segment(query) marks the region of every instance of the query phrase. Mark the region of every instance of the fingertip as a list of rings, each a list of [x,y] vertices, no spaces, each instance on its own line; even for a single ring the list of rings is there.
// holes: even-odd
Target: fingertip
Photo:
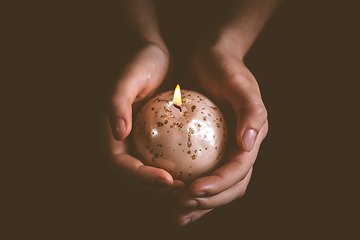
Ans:
[[[156,170],[160,170],[161,171],[156,171],[158,172],[154,175],[153,176],[154,180],[153,181],[154,186],[161,187],[169,187],[173,186],[174,182],[174,181],[171,175],[166,171],[165,170],[156,168]]]
[[[113,135],[116,140],[123,140],[126,130],[126,124],[124,119],[122,118],[116,118],[111,120],[110,121],[110,122],[112,130]]]
[[[250,152],[252,150],[256,140],[258,133],[253,129],[246,129],[243,134],[241,140],[241,145],[238,146],[242,147],[246,152]]]
[[[191,219],[189,218],[185,220],[180,224],[179,228],[180,227],[182,227],[190,223],[191,221]]]
[[[132,102],[126,98],[121,98],[113,96],[111,99],[108,106],[107,114],[113,135],[114,138],[119,141],[124,139],[130,134],[132,126]]]
[[[209,187],[207,183],[208,182],[207,179],[209,177],[203,177],[205,178],[196,179],[189,187],[188,191],[189,195],[196,197],[202,197],[206,195],[207,195],[207,193],[206,189],[210,188]]]
[[[158,178],[160,179],[156,179],[154,182],[154,185],[157,187],[168,187],[172,185],[171,181],[167,180],[169,179],[162,178]]]
[[[267,120],[267,111],[262,103],[255,103],[260,101],[258,101],[254,101],[244,106],[239,106],[237,112],[236,110],[237,116],[237,126],[236,137],[238,145],[241,149],[249,153],[253,148],[260,131],[263,127]]]
[[[177,209],[173,209],[172,223],[177,227],[182,227],[188,224],[192,221],[191,218],[191,210],[189,213],[189,210],[181,208],[175,208]]]
[[[179,216],[175,215],[172,219],[172,221],[173,225],[174,225],[179,228],[184,226],[190,223],[191,221],[191,219],[183,216]]]

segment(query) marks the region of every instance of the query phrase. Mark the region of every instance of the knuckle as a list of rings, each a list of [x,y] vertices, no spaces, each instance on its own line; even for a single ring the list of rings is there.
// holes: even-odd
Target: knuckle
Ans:
[[[252,109],[254,115],[258,118],[259,118],[265,122],[268,116],[268,113],[264,105],[261,103],[262,104],[257,104],[253,107],[253,111]]]
[[[266,122],[268,115],[268,113],[263,103],[251,103],[241,107],[236,111],[238,116],[244,116],[246,115],[251,118],[257,120],[257,122],[261,122],[262,124]]]
[[[109,97],[109,104],[114,110],[117,109],[126,107],[127,105],[130,106],[132,105],[132,101],[130,97],[128,96],[124,96],[120,94],[116,94]]]
[[[264,139],[267,135],[269,130],[268,121],[266,121],[263,128],[263,137]]]
[[[117,116],[118,115],[119,105],[122,101],[119,97],[115,96],[111,96],[110,98],[109,96],[106,106],[107,114],[109,118],[113,118]]]

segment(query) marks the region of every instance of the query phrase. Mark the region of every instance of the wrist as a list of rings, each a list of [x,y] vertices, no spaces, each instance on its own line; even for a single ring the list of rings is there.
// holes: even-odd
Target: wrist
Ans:
[[[229,26],[221,26],[214,29],[210,32],[204,35],[200,41],[202,43],[198,46],[201,47],[210,48],[215,50],[217,49],[221,49],[221,51],[226,51],[232,55],[235,55],[238,59],[242,61],[248,49],[244,36],[241,32],[234,28]]]
[[[243,60],[244,57],[250,47],[248,46],[249,44],[247,43],[246,34],[242,33],[239,29],[234,28],[236,27],[229,26],[225,26],[227,27],[222,27],[217,30],[217,32],[218,36],[216,40],[215,45],[221,47],[222,49],[226,49],[231,52],[235,55],[240,59]]]
[[[216,29],[217,38],[216,42],[224,47],[229,46],[243,58],[254,42],[261,30],[276,7],[280,0],[246,0],[242,1],[238,1],[228,15],[220,24]]]
[[[133,30],[128,30],[126,34],[125,35],[125,41],[131,43],[132,47],[136,49],[142,48],[148,46],[155,46],[160,49],[168,56],[170,55],[167,47],[160,34],[147,32],[144,32],[132,29]],[[129,46],[124,46],[127,47]]]

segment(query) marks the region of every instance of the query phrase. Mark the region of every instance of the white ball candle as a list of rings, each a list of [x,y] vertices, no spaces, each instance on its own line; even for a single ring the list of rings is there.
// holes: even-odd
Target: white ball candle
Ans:
[[[149,100],[141,110],[135,120],[133,127],[133,139],[135,150],[139,158],[144,164],[164,169],[170,173],[175,180],[180,180],[187,184],[200,177],[209,175],[222,164],[222,158],[224,155],[227,142],[227,128],[223,115],[213,102],[203,95],[194,91],[180,90],[178,85],[176,90],[162,93]]]

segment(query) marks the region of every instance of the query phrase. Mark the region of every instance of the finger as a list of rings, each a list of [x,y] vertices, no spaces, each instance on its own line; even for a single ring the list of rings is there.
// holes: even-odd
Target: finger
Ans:
[[[212,196],[218,194],[223,191],[233,186],[237,183],[243,180],[246,176],[255,162],[260,145],[267,132],[268,125],[267,122],[264,126],[260,131],[259,136],[256,141],[254,148],[254,150],[248,153],[242,150],[236,145],[229,159],[229,161],[213,172],[211,176],[200,178],[195,180],[189,187],[186,194],[190,196],[202,197],[207,196]]]
[[[105,126],[104,127],[106,147],[105,151],[109,153],[109,156],[112,161],[117,164],[117,168],[121,175],[127,180],[134,183],[141,185],[152,187],[170,187],[173,183],[173,179],[171,175],[166,171],[162,169],[148,166],[145,166],[141,161],[134,157],[128,154],[130,149],[128,140],[117,141],[113,138],[110,127],[107,121],[103,120]]]
[[[108,118],[110,123],[114,138],[118,140],[121,140],[125,138],[130,134],[132,126],[132,110],[131,106],[135,102],[141,101],[155,91],[159,87],[167,72],[169,64],[167,55],[156,45],[149,45],[134,56],[130,64],[125,67],[119,79],[115,85],[109,101],[110,101],[108,109]]]
[[[180,204],[185,207],[200,209],[204,210],[209,209],[227,204],[238,198],[242,197],[245,193],[251,177],[252,172],[252,168],[251,168],[244,180],[241,181],[236,184],[230,188],[216,195],[208,197],[199,198],[181,199],[180,197]]]
[[[173,211],[173,222],[176,226],[181,227],[186,225],[197,220],[212,210],[214,209],[201,210],[195,209],[197,210],[192,210],[180,208],[178,208]]]
[[[114,161],[118,166],[118,170],[123,177],[129,181],[137,184],[152,187],[170,187],[173,183],[173,179],[171,175],[166,171],[162,169],[144,165],[141,161],[126,153],[121,153],[113,156]]]
[[[245,151],[250,152],[254,145],[260,130],[265,123],[267,118],[267,111],[263,103],[260,93],[258,85],[255,79],[248,69],[241,63],[236,62],[230,65],[226,65],[222,70],[220,77],[220,81],[224,98],[231,104],[237,115],[237,123],[236,138],[239,146]]]

